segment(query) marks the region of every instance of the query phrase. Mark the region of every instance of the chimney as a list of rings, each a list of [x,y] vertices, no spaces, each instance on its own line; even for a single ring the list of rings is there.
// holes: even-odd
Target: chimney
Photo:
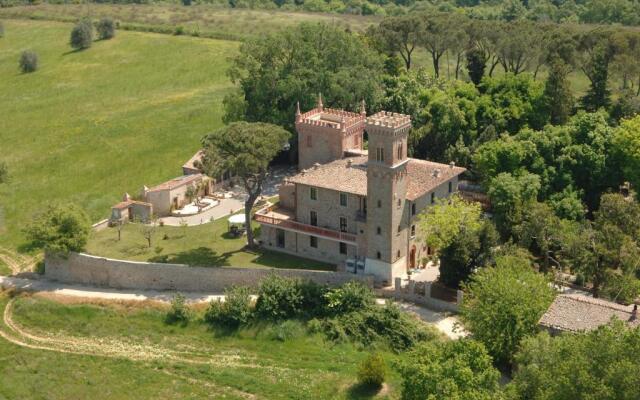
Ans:
[[[347,168],[351,168],[353,163],[353,160],[349,159],[347,161]]]
[[[313,168],[314,170],[319,168],[317,167],[320,167],[320,164],[318,163],[314,163]]]
[[[455,166],[455,161],[451,161],[449,165],[451,169],[452,167],[452,170]]]
[[[296,107],[295,121],[297,122],[301,122],[302,118],[301,117],[300,105],[299,102],[297,102]]]
[[[318,95],[317,106],[317,108],[321,111],[323,111],[323,107],[322,96],[320,92]]]
[[[125,201],[130,201],[131,199],[130,195],[128,193],[124,193],[122,201],[127,202]]]
[[[366,116],[366,106],[365,101],[366,100],[362,99],[360,109],[360,113],[362,116]]]
[[[439,177],[441,172],[440,169],[435,169],[433,173],[433,176],[437,178],[438,177]]]

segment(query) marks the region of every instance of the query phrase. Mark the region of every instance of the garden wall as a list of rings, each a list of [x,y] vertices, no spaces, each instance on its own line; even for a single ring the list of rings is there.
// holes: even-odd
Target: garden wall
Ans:
[[[333,286],[340,285],[353,280],[361,281],[373,288],[373,277],[368,275],[355,275],[350,273],[307,270],[283,269],[271,269],[203,267],[190,267],[186,265],[139,262],[103,258],[81,253],[71,253],[66,259],[49,256],[45,256],[45,278],[65,283],[74,283],[121,289],[168,290],[199,292],[222,293],[225,288],[235,285],[257,287],[261,280],[271,273],[286,277],[299,278]]]

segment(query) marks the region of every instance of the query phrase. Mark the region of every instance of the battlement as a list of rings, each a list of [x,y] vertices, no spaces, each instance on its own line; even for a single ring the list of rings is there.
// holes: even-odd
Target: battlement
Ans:
[[[315,108],[299,115],[297,115],[296,124],[303,124],[307,125],[325,127],[338,130],[345,131],[351,130],[351,128],[363,126],[366,118],[364,115],[343,110],[327,108]]]
[[[384,111],[379,112],[370,116],[366,120],[367,126],[371,126],[388,127],[394,129],[399,129],[409,127],[411,126],[411,117],[408,115]]]

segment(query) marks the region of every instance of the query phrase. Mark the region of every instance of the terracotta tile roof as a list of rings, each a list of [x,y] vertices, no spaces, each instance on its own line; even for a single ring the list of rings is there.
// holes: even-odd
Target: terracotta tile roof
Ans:
[[[117,205],[112,206],[112,209],[124,209],[128,207],[132,204],[136,204],[146,206],[151,206],[151,204],[149,203],[133,200],[127,200],[129,201],[125,201],[115,204]]]
[[[539,325],[558,331],[568,331],[572,332],[589,331],[595,329],[600,326],[609,323],[613,317],[626,322],[633,326],[640,326],[640,321],[636,320],[630,322],[633,306],[626,306],[600,299],[596,299],[585,295],[577,294],[562,294],[557,296],[553,303],[539,321]]]
[[[171,190],[188,184],[196,181],[203,178],[203,174],[194,174],[192,175],[187,175],[175,178],[161,184],[153,187],[149,189],[149,192],[159,191],[166,190]]]
[[[290,178],[290,182],[325,188],[365,196],[367,192],[367,155],[357,157],[350,157],[338,160],[325,164],[312,167]],[[407,191],[407,200],[414,200],[452,178],[462,173],[466,169],[459,167],[452,167],[448,165],[410,158],[407,167],[409,179]]]
[[[199,168],[195,166],[196,161],[201,162],[202,159],[204,154],[203,150],[200,150],[194,154],[183,166],[182,168],[184,169],[195,170],[199,171]]]

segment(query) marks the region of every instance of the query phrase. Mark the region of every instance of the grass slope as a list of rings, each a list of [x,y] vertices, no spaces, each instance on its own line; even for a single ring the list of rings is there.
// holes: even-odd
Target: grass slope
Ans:
[[[225,266],[286,268],[328,270],[335,270],[335,266],[328,264],[279,253],[259,249],[251,252],[245,250],[246,237],[233,238],[227,234],[227,218],[194,227],[172,227],[168,226],[158,227],[150,249],[140,230],[140,226],[136,224],[128,224],[123,227],[120,242],[115,227],[92,233],[87,249],[88,253],[110,258],[187,264],[193,266],[221,267]]]
[[[221,125],[221,100],[232,86],[225,74],[227,58],[237,50],[237,42],[119,31],[113,40],[95,42],[89,50],[73,52],[68,45],[71,24],[10,20],[5,22],[5,37],[0,40],[0,158],[8,163],[11,182],[0,187],[0,200],[5,227],[0,227],[0,244],[17,245],[21,240],[20,229],[32,214],[48,203],[56,201],[73,201],[85,208],[93,219],[105,218],[109,209],[125,192],[137,193],[144,184],[153,184],[181,174],[180,166],[198,149],[201,136]],[[24,48],[38,52],[40,69],[31,75],[18,72],[18,59]]]
[[[197,320],[184,327],[163,324],[164,308],[136,303],[109,304],[67,304],[35,297],[19,297],[11,309],[11,321],[24,332],[44,339],[39,343],[54,346],[50,343],[63,342],[60,347],[71,344],[100,353],[104,347],[116,346],[119,353],[131,349],[132,355],[143,348],[182,354],[185,360],[222,360],[223,365],[201,364],[162,359],[132,361],[122,357],[108,358],[98,355],[70,355],[47,350],[36,351],[16,346],[0,338],[0,398],[63,399],[73,398],[114,399],[189,398],[238,398],[252,395],[259,399],[347,399],[366,398],[355,383],[357,366],[369,351],[350,344],[332,344],[316,335],[309,335],[300,323],[288,323],[284,341],[278,338],[279,326],[262,325],[227,335],[216,334]],[[390,387],[387,395],[377,398],[397,398],[400,378],[395,372],[389,378]],[[389,363],[401,357],[381,350]],[[3,311],[8,300],[6,296],[0,296],[0,307]],[[0,322],[0,329],[4,332],[11,332],[4,322]],[[189,386],[187,379],[198,379]]]

